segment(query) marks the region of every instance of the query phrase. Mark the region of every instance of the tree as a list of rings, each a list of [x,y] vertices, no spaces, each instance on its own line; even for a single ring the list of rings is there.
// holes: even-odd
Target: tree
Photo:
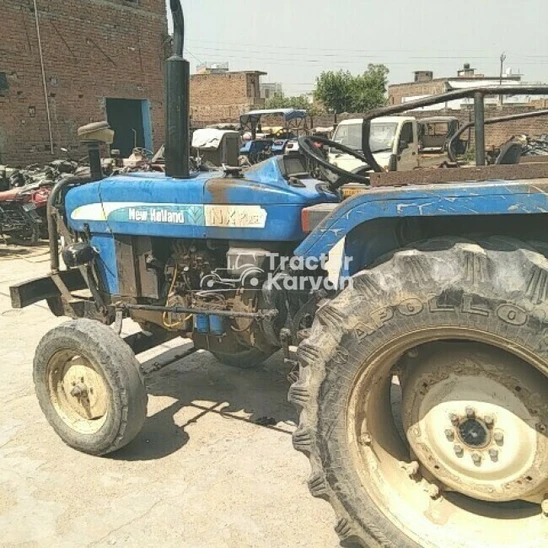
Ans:
[[[385,106],[387,102],[386,95],[389,71],[387,67],[381,64],[369,64],[366,72],[354,78],[353,87],[353,112],[366,112],[378,107]]]
[[[379,64],[369,64],[367,71],[360,75],[354,76],[349,71],[323,72],[317,79],[317,86],[315,92],[315,99],[319,101],[328,109],[336,115],[345,112],[364,112],[385,105],[386,101],[387,76],[389,71],[386,66]]]
[[[266,108],[271,109],[293,108],[298,109],[307,109],[310,107],[310,103],[308,99],[305,95],[289,97],[284,95],[283,93],[275,93],[271,98],[267,99],[265,104]]]
[[[337,72],[330,71],[324,72],[317,78],[314,96],[316,100],[322,103],[325,107],[336,115],[345,112],[350,112],[352,109],[352,91],[353,75],[348,71],[341,70]]]

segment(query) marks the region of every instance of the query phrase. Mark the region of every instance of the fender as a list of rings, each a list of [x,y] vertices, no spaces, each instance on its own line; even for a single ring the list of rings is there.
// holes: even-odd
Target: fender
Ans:
[[[548,213],[548,178],[510,181],[505,180],[474,183],[423,185],[385,188],[374,188],[354,196],[339,204],[322,204],[306,208],[303,212],[303,219],[322,219],[308,236],[295,250],[295,255],[304,259],[308,257],[321,257],[330,253],[336,245],[358,227],[367,223],[369,228],[363,227],[359,231],[359,240],[363,246],[369,239],[376,240],[375,251],[368,253],[368,260],[356,261],[352,268],[341,274],[348,275],[369,263],[380,255],[383,247],[387,250],[395,248],[389,244],[395,240],[395,223],[389,220],[423,217],[534,214]],[[351,249],[355,249],[358,242],[352,237],[353,243],[345,246],[345,256],[352,257]],[[387,243],[379,245],[379,229],[383,231]]]

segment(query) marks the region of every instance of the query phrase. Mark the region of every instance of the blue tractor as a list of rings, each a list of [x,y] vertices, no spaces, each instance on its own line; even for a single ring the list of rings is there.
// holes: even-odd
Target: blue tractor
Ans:
[[[292,108],[278,109],[256,110],[241,115],[240,120],[241,130],[249,135],[250,139],[245,141],[240,150],[240,155],[246,157],[250,164],[255,164],[277,155],[281,155],[285,153],[289,142],[297,142],[297,138],[308,134],[307,118],[308,114],[306,110]],[[262,126],[261,121],[265,119],[270,120],[275,119],[282,119],[283,125],[275,128]],[[262,138],[258,138],[259,133],[263,134]]]
[[[170,0],[175,22],[174,54],[167,62],[166,173],[138,173],[102,178],[97,145],[109,131],[99,124],[83,131],[89,144],[92,181],[69,177],[56,185],[50,197],[48,216],[51,240],[51,274],[11,287],[12,305],[18,309],[45,299],[54,314],[73,318],[46,334],[35,351],[34,376],[37,397],[47,419],[63,441],[78,450],[101,456],[131,443],[146,419],[147,395],[136,354],[177,336],[192,337],[196,349],[210,350],[221,362],[241,367],[256,366],[280,348],[295,371],[289,397],[300,413],[293,439],[294,447],[309,456],[312,472],[309,482],[311,493],[330,502],[337,516],[336,530],[345,545],[396,547],[536,547],[548,545],[548,298],[548,163],[484,166],[484,96],[516,93],[507,87],[464,90],[373,111],[363,121],[364,152],[341,148],[367,162],[371,172],[357,176],[331,165],[316,144],[334,148],[343,146],[320,137],[301,138],[300,151],[333,177],[312,178],[299,156],[278,156],[244,171],[229,167],[223,172],[189,173],[188,91],[189,65],[183,58],[183,15],[178,0]],[[368,148],[370,119],[468,96],[475,97],[477,167],[384,173]],[[124,340],[117,334],[125,317],[135,320],[143,330]],[[339,188],[351,180],[364,188],[344,201]],[[521,94],[548,93],[546,87],[523,88]],[[338,256],[341,271],[332,274]]]

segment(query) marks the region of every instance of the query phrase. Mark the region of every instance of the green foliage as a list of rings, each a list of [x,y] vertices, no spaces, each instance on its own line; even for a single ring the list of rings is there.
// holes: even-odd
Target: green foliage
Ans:
[[[327,109],[335,113],[352,112],[352,85],[354,77],[349,71],[341,70],[337,72],[330,71],[324,72],[317,78],[314,96],[316,100],[321,102]]]
[[[277,93],[265,101],[265,108],[270,109],[292,108],[306,110],[311,117],[321,114],[321,110],[317,105],[310,103],[309,99],[306,95],[296,96],[286,96],[282,93]]]
[[[306,110],[311,106],[306,96],[298,96],[290,97],[286,96],[282,93],[275,93],[271,98],[267,99],[265,104],[265,108],[270,109],[278,109],[287,108],[304,109]]]
[[[354,112],[365,112],[386,105],[387,100],[386,95],[388,79],[387,77],[389,71],[387,67],[381,64],[369,64],[368,70],[361,75],[355,77],[353,84],[353,106]]]
[[[386,105],[387,76],[389,71],[387,67],[381,64],[369,64],[367,71],[360,75],[354,76],[349,71],[323,72],[317,79],[317,86],[315,92],[315,99],[323,104],[327,109],[336,114],[347,112],[363,112]]]

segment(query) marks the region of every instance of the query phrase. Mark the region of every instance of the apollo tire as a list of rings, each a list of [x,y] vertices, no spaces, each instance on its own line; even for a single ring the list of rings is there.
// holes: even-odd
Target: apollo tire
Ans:
[[[460,238],[437,238],[398,252],[352,278],[354,283],[318,311],[310,336],[299,346],[300,377],[290,390],[289,398],[299,409],[299,425],[293,437],[294,447],[309,456],[312,472],[308,485],[313,495],[328,500],[338,518],[336,529],[344,545],[447,548],[460,546],[521,547],[548,544],[548,521],[541,512],[542,489],[548,489],[548,466],[545,455],[548,402],[544,399],[548,369],[548,263],[545,244],[527,243],[508,238],[492,237],[483,241],[470,241]],[[440,344],[454,344],[465,353],[470,348],[466,363],[475,361],[473,355],[490,356],[491,362],[502,352],[510,363],[519,362],[519,367],[499,382],[501,394],[506,390],[529,414],[528,432],[539,455],[535,465],[540,477],[533,477],[535,493],[528,493],[525,487],[516,487],[528,501],[502,502],[476,500],[464,486],[461,493],[446,486],[432,472],[431,462],[414,461],[410,454],[410,436],[404,424],[387,426],[394,416],[394,377],[401,379],[404,396],[407,382],[417,390],[423,389],[405,374],[411,360]],[[458,363],[452,371],[441,368],[441,381],[450,374],[461,380]],[[479,377],[490,368],[478,360]],[[496,518],[482,518],[485,504]],[[424,388],[425,393],[439,385],[435,382]],[[508,376],[517,380],[513,390]],[[528,388],[523,391],[519,377]],[[517,509],[507,510],[512,503]]]

